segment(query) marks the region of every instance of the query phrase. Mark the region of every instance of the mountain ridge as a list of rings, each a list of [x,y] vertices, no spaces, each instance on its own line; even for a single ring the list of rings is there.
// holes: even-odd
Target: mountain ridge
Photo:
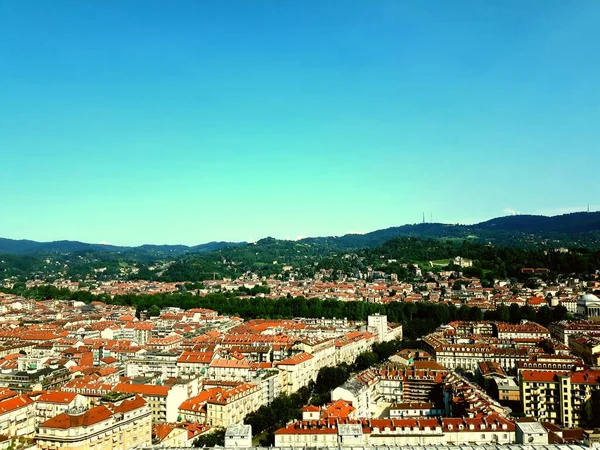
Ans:
[[[297,241],[302,243],[325,245],[337,249],[373,247],[400,236],[435,238],[464,239],[479,239],[505,245],[514,245],[519,242],[526,244],[546,239],[560,241],[568,237],[577,242],[577,238],[581,238],[582,246],[600,242],[600,212],[579,212],[554,216],[532,215],[516,215],[499,217],[470,225],[460,224],[426,223],[409,224],[372,231],[364,234],[348,234],[340,236],[308,237]],[[95,244],[78,241],[63,240],[47,242],[40,242],[31,240],[0,238],[0,253],[26,255],[45,253],[68,253],[81,251],[124,252],[138,251],[159,253],[176,256],[188,253],[201,253],[214,251],[229,247],[248,245],[248,242],[213,241],[196,245],[145,244],[138,246],[119,246],[107,244]]]

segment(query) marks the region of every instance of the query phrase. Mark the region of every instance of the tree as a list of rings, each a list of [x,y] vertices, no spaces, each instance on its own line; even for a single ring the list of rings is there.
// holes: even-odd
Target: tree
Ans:
[[[364,352],[357,357],[355,361],[355,367],[358,371],[367,369],[373,366],[379,362],[379,360],[376,354],[372,352]]]
[[[220,427],[219,427],[208,433],[202,435],[197,438],[194,442],[194,447],[207,447],[224,446],[225,436],[225,429]]]
[[[150,317],[154,317],[159,316],[161,311],[159,307],[157,305],[153,304],[148,310],[148,314]]]

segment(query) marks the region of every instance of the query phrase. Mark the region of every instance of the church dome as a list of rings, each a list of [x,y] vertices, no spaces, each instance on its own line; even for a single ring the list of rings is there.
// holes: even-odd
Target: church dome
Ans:
[[[577,302],[578,305],[585,306],[600,306],[600,297],[599,299],[596,295],[590,294],[585,294],[581,296],[580,296]]]

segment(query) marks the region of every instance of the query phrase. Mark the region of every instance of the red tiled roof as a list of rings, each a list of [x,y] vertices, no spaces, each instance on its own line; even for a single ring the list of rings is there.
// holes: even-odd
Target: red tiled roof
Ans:
[[[57,403],[64,404],[69,404],[75,399],[78,394],[72,392],[54,391],[45,392],[40,395],[37,400],[39,402]]]
[[[162,442],[162,441],[176,428],[172,426],[167,424],[156,424],[152,426],[152,433],[153,435],[157,440]]]
[[[280,361],[275,364],[280,365],[296,365],[307,361],[313,358],[314,357],[310,354],[305,352],[303,352],[288,358]]]
[[[133,398],[124,400],[119,404],[113,407],[113,411],[116,413],[124,413],[138,409],[146,405],[146,402],[141,396],[137,395]]]
[[[33,400],[29,396],[25,395],[21,395],[16,397],[12,397],[2,401],[0,401],[0,415],[23,407],[33,403]]]
[[[131,384],[119,383],[112,389],[117,392],[130,393],[136,393],[141,395],[156,396],[167,396],[167,395],[171,388],[167,386],[163,386],[140,384]]]
[[[63,413],[42,423],[39,427],[68,429],[69,428],[89,426],[109,419],[113,414],[104,404],[90,409],[81,415],[70,415],[66,413]]]

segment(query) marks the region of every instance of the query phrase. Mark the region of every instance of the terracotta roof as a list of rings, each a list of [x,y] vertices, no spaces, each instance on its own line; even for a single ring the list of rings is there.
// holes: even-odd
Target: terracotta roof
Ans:
[[[38,397],[37,402],[45,402],[52,403],[69,404],[74,400],[78,394],[73,392],[53,391],[48,392],[44,392]]]
[[[189,363],[208,364],[211,362],[214,356],[214,352],[198,352],[186,351],[178,358],[177,363]]]
[[[82,414],[76,415],[70,415],[66,413],[63,413],[42,423],[39,427],[68,429],[68,428],[88,426],[107,420],[114,414],[104,405],[100,405],[89,410]]]
[[[175,428],[176,427],[166,424],[156,424],[152,426],[152,434],[157,440],[162,442]]]
[[[138,409],[146,405],[146,402],[141,396],[137,395],[133,398],[124,400],[120,403],[112,408],[115,413],[124,413]]]
[[[130,393],[136,393],[141,395],[156,396],[162,396],[166,397],[171,388],[167,386],[150,385],[142,384],[131,384],[119,383],[112,389],[117,392]]]
[[[305,352],[303,352],[288,358],[280,361],[275,364],[280,365],[296,365],[307,361],[313,358],[314,357],[310,354]]]
[[[25,395],[20,395],[22,396],[12,397],[7,399],[0,402],[0,415],[23,407],[33,403],[33,400],[29,396]]]

